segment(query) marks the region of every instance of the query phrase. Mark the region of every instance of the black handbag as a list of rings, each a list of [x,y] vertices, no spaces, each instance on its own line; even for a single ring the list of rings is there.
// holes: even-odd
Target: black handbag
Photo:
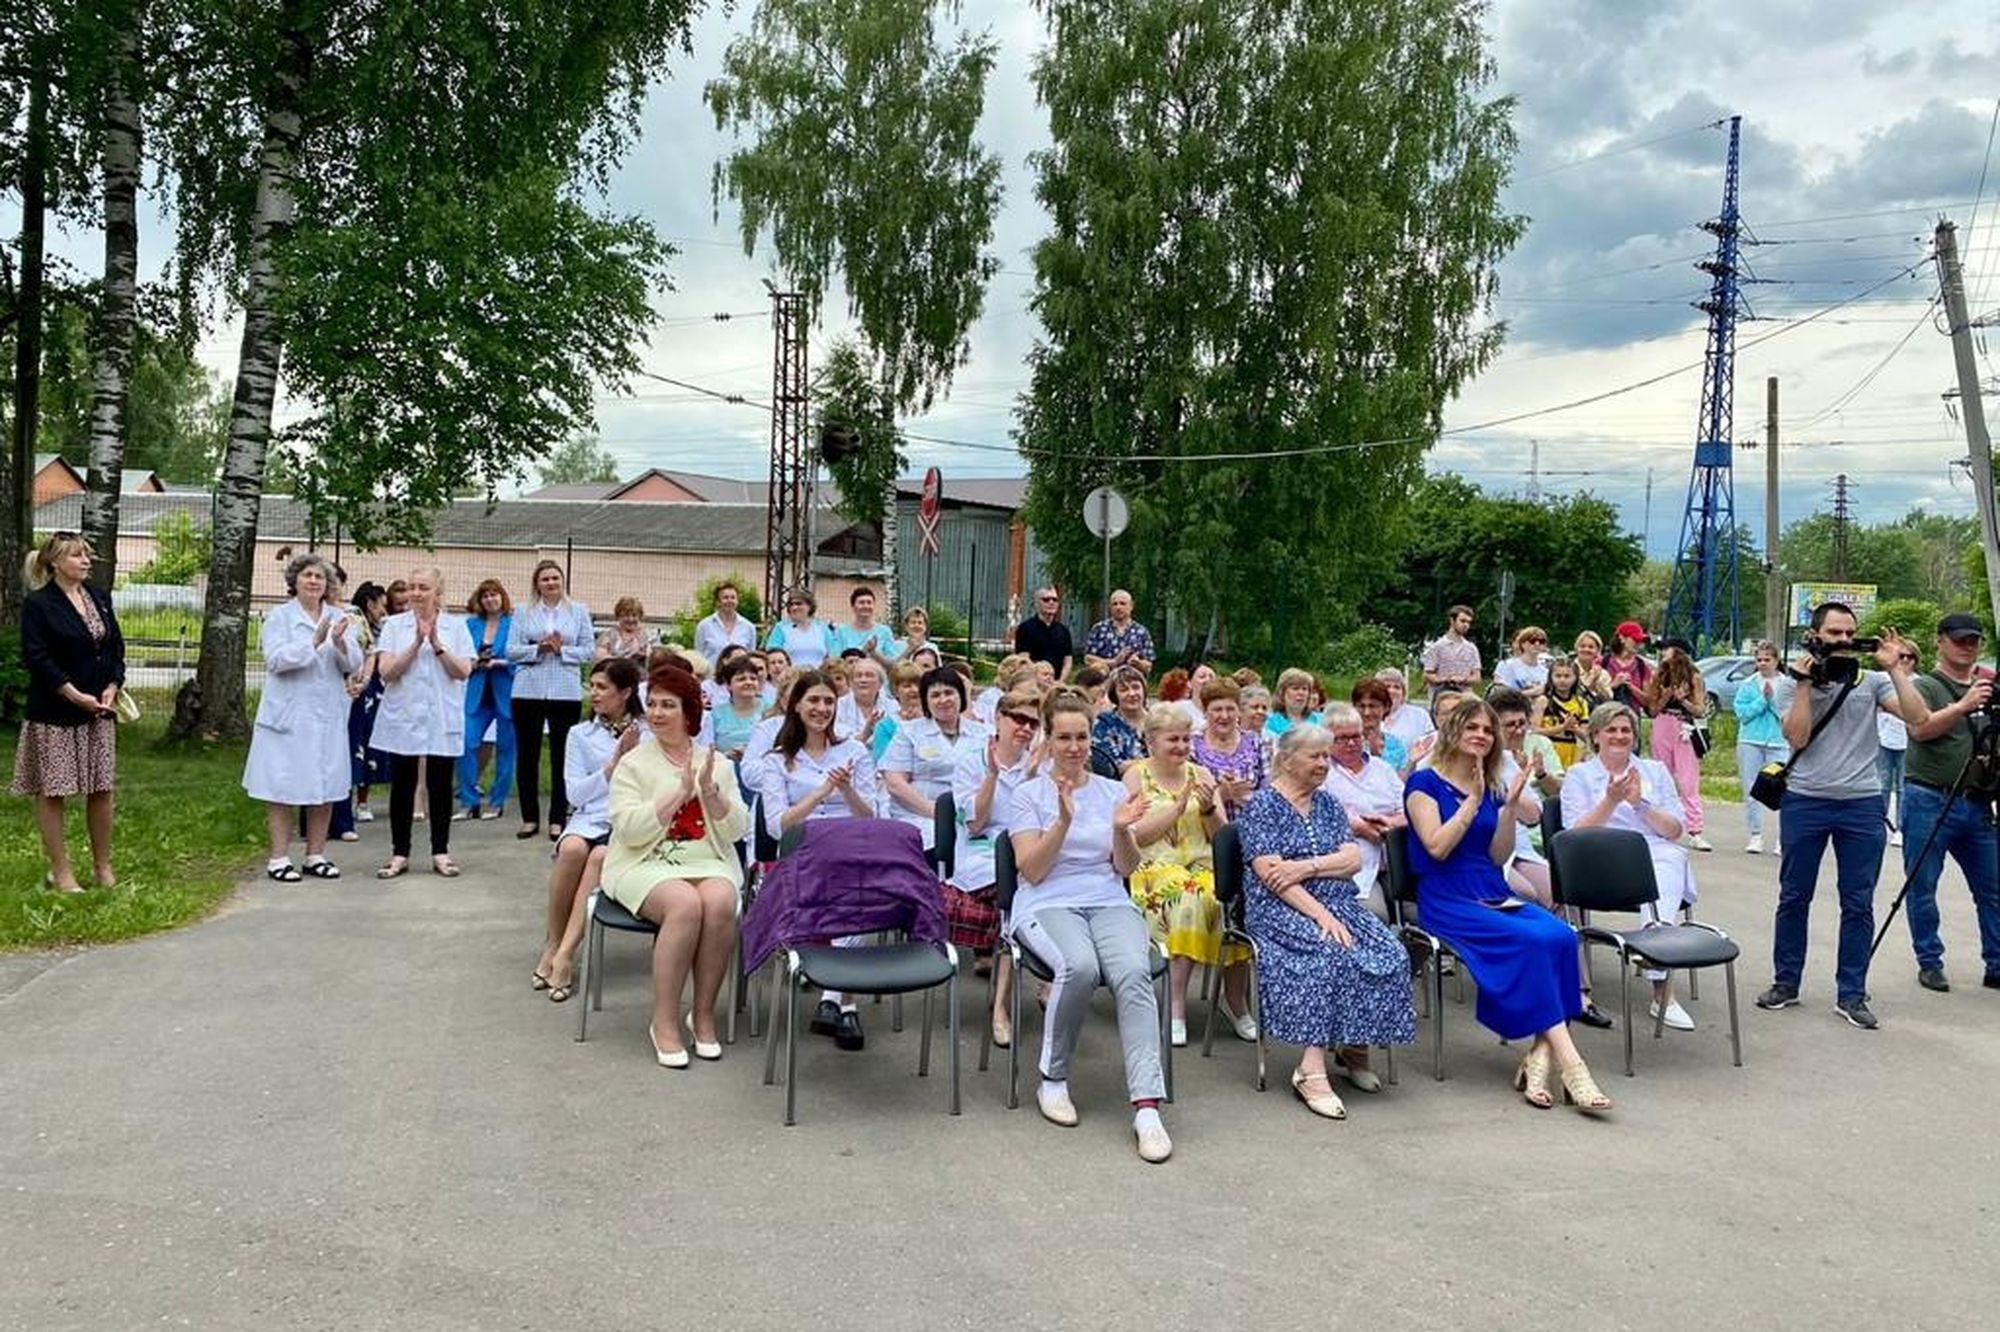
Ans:
[[[1749,795],[1770,810],[1779,810],[1787,789],[1789,773],[1792,767],[1842,707],[1858,681],[1850,680],[1843,687],[1831,706],[1814,724],[1805,742],[1783,763],[1766,764],[1754,777]],[[1800,687],[1811,687],[1802,683]]]

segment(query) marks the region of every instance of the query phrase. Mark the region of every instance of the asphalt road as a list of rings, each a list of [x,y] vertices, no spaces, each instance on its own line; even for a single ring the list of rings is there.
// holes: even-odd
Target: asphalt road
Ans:
[[[1900,923],[1872,980],[1882,1030],[1853,1031],[1831,1014],[1832,884],[1816,912],[1806,1006],[1772,1015],[1748,1007],[1766,981],[1776,858],[1743,856],[1737,813],[1712,815],[1719,852],[1699,859],[1704,915],[1741,938],[1746,1067],[1729,1065],[1721,975],[1703,984],[1695,1034],[1641,1035],[1638,1078],[1620,1077],[1617,1033],[1580,1033],[1599,1078],[1620,1104],[1609,1122],[1526,1108],[1505,1086],[1514,1058],[1454,1004],[1446,1017],[1450,1080],[1432,1082],[1424,1048],[1399,1059],[1400,1082],[1335,1124],[1309,1117],[1284,1086],[1292,1055],[1274,1050],[1272,1091],[1255,1092],[1247,1044],[1180,1060],[1172,1162],[1148,1167],[1133,1155],[1106,999],[1085,1036],[1074,1086],[1083,1126],[1066,1132],[1004,1105],[1001,1073],[976,1073],[976,1027],[967,1022],[963,1117],[946,1117],[942,1077],[914,1078],[916,1030],[890,1034],[886,1008],[868,1010],[870,1049],[855,1056],[813,1039],[801,1051],[801,1123],[781,1127],[782,1089],[761,1087],[759,1047],[736,1045],[721,1064],[669,1073],[649,1058],[643,947],[612,938],[605,1006],[586,1045],[572,1041],[575,1012],[530,991],[545,862],[500,824],[460,826],[464,878],[373,881],[384,825],[342,856],[352,876],[333,886],[250,884],[216,920],[164,937],[69,956],[0,958],[0,1325],[8,1328],[1083,1327],[1825,1327],[1967,1328],[1987,1325],[2000,1289],[2000,991],[1981,990],[1969,901],[1954,872],[1943,893],[1954,993],[1919,991]]]

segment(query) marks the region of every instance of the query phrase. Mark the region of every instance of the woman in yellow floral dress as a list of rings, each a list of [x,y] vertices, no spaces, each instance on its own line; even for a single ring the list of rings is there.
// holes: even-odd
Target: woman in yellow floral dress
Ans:
[[[1211,838],[1224,822],[1215,777],[1190,759],[1193,731],[1188,713],[1172,704],[1155,704],[1145,715],[1143,728],[1149,756],[1127,769],[1124,779],[1128,792],[1146,797],[1149,811],[1132,827],[1142,860],[1130,877],[1130,893],[1147,920],[1152,939],[1169,957],[1172,1042],[1178,1047],[1186,1043],[1186,995],[1195,966],[1224,962],[1224,996],[1231,1022],[1240,1037],[1254,1041],[1257,1032],[1247,1007],[1248,949],[1237,946],[1221,957],[1222,913],[1215,897]]]

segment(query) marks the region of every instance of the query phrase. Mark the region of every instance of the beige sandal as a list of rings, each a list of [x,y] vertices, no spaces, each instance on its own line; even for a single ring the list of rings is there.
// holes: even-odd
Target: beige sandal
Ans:
[[[1301,1069],[1295,1069],[1291,1077],[1291,1084],[1297,1097],[1312,1113],[1326,1118],[1338,1120],[1346,1117],[1345,1107],[1339,1096],[1333,1092],[1330,1079],[1324,1072],[1308,1074]],[[1327,1091],[1322,1095],[1309,1095],[1305,1089],[1306,1084],[1317,1079],[1327,1085]]]
[[[1613,1109],[1613,1102],[1597,1085],[1586,1065],[1581,1060],[1561,1071],[1564,1100],[1585,1114],[1598,1114]]]
[[[1551,1060],[1547,1050],[1538,1046],[1522,1059],[1514,1079],[1514,1087],[1523,1093],[1524,1099],[1529,1105],[1539,1109],[1553,1108],[1554,1100],[1550,1085]]]

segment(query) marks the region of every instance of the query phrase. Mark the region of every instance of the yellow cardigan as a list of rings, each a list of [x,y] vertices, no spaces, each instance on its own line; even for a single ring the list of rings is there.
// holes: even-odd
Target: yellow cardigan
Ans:
[[[610,838],[603,877],[609,880],[646,859],[665,838],[667,830],[657,818],[656,805],[679,788],[680,772],[669,763],[658,742],[648,739],[620,761],[614,773],[610,793]],[[714,777],[720,792],[719,806],[702,800],[707,830],[701,851],[728,869],[722,876],[741,887],[741,870],[735,843],[750,830],[750,814],[742,799],[733,763],[726,756],[716,755]],[[710,751],[697,744],[692,751],[692,771],[697,775],[696,799],[700,800],[699,775]]]

